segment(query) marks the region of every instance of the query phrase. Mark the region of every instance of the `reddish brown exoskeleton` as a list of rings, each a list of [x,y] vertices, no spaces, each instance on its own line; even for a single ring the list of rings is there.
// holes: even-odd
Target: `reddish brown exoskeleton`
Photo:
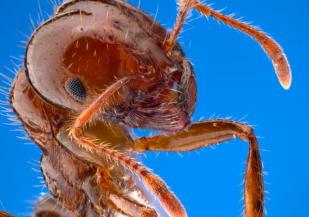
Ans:
[[[245,209],[244,215],[248,217],[257,217],[264,216],[264,192],[261,160],[257,141],[251,127],[238,122],[221,119],[202,121],[191,123],[190,119],[196,106],[197,88],[193,68],[176,40],[185,21],[189,9],[196,9],[206,16],[210,16],[250,35],[258,41],[272,60],[279,79],[284,88],[288,89],[291,82],[291,72],[286,58],[279,45],[263,33],[239,21],[215,11],[195,0],[179,0],[179,15],[171,35],[149,16],[135,7],[121,0],[67,0],[57,8],[53,16],[35,30],[27,45],[24,67],[16,77],[10,93],[10,103],[29,136],[42,150],[41,168],[48,188],[53,199],[39,202],[35,210],[35,216],[116,216],[121,215],[139,217],[159,215],[159,211],[155,208],[147,195],[138,182],[137,176],[146,188],[156,197],[168,215],[174,217],[182,217],[187,216],[185,209],[175,195],[171,192],[163,181],[134,159],[134,154],[149,151],[185,152],[197,149],[235,138],[250,142],[244,186]],[[132,139],[126,127],[150,129],[171,132],[155,136]]]
[[[14,217],[12,215],[3,211],[0,211],[0,217]]]

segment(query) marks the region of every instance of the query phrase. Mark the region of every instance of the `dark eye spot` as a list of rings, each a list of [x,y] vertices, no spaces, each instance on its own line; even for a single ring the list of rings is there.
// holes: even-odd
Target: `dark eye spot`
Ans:
[[[69,93],[76,99],[81,101],[85,99],[86,95],[86,90],[81,81],[75,78],[71,78],[73,79],[69,79],[66,83],[66,88]]]

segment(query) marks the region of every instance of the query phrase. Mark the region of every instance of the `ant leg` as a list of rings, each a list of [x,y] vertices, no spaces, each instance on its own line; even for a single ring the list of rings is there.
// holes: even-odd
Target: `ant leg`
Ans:
[[[244,141],[249,141],[250,145],[245,176],[244,188],[245,210],[245,217],[260,217],[264,216],[264,193],[262,163],[257,140],[251,127],[247,125],[237,122],[224,119],[214,119],[216,120],[211,120],[195,122],[186,129],[178,132],[167,134],[160,134],[156,136],[148,137],[142,137],[135,139],[135,151],[140,152],[146,152],[147,150],[156,151],[181,152],[190,151],[236,138],[240,138]]]
[[[100,155],[108,157],[113,160],[119,163],[133,172],[140,177],[143,182],[153,195],[157,197],[162,206],[168,214],[172,217],[186,217],[187,215],[185,210],[183,206],[176,196],[170,191],[164,181],[154,174],[150,172],[148,168],[121,153],[102,145],[96,144],[92,141],[86,139],[81,135],[82,129],[90,120],[94,114],[96,114],[99,110],[104,108],[104,104],[108,99],[112,95],[117,91],[123,86],[130,81],[130,77],[126,77],[119,80],[112,85],[107,89],[92,103],[79,114],[70,130],[69,134],[80,146],[82,148],[90,152],[95,152]]]
[[[113,181],[110,174],[109,173],[108,169],[103,167],[99,167],[96,175],[97,181],[100,185],[102,195],[105,195],[107,202],[116,210],[124,215],[128,216],[139,217],[156,217],[158,216],[155,210],[140,203],[128,197],[123,195],[115,190],[114,191],[115,187],[112,185]]]
[[[256,28],[249,25],[236,19],[234,19],[230,16],[226,16],[195,0],[179,0],[179,8],[180,6],[179,14],[176,23],[172,32],[166,44],[165,49],[168,53],[170,53],[175,42],[180,33],[181,28],[185,21],[190,8],[194,8],[206,16],[211,16],[220,21],[226,24],[247,34],[252,37],[262,46],[266,53],[272,60],[277,76],[281,84],[285,89],[289,89],[291,83],[292,77],[290,67],[287,59],[280,45],[271,38],[267,36],[264,32],[260,31]]]

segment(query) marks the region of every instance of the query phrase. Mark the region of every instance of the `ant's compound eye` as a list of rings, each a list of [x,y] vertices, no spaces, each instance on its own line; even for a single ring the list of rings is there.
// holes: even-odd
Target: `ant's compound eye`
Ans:
[[[66,83],[66,89],[70,94],[72,96],[76,99],[82,101],[85,99],[86,95],[86,90],[81,81],[75,78],[70,78]]]

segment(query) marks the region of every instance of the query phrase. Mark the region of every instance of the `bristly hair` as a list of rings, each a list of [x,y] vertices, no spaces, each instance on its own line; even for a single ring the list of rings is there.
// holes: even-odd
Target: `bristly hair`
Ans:
[[[21,125],[20,121],[13,111],[10,105],[10,93],[11,87],[17,74],[21,71],[24,66],[24,56],[20,56],[16,57],[11,56],[12,59],[11,62],[14,66],[12,69],[5,67],[11,74],[11,75],[0,73],[0,76],[4,79],[0,81],[3,83],[0,87],[0,94],[4,96],[4,100],[0,99],[0,109],[1,115],[6,117],[10,122],[4,124],[15,126],[20,126],[16,129],[11,130],[14,131],[21,131],[23,135],[18,138],[25,139],[29,138]],[[44,14],[46,14],[48,20],[51,16],[45,10],[43,14],[41,7],[39,0],[38,5],[40,13],[38,14],[38,18],[35,23],[30,15],[30,24],[28,24],[32,34],[38,26],[45,22]],[[50,5],[54,12],[59,5],[61,4],[60,0],[47,0],[47,3]],[[30,37],[26,34],[19,32],[28,39],[26,42],[22,41],[21,43],[27,44]],[[27,48],[23,44],[18,46],[20,47]],[[20,62],[17,64],[12,60]]]

